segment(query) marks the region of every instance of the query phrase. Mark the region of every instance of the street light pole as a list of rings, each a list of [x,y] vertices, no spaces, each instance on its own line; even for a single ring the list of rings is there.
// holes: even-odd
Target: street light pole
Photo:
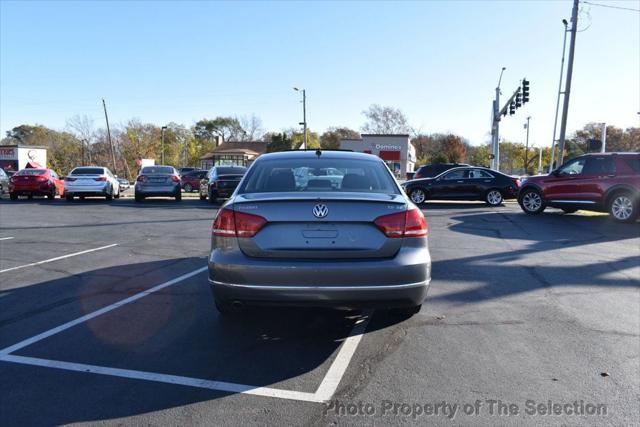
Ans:
[[[167,128],[167,126],[163,126],[161,129],[161,145],[162,149],[161,154],[161,164],[164,165],[165,163],[165,156],[164,141],[165,131]]]
[[[579,0],[574,0],[571,22],[572,22],[571,32],[570,47],[567,70],[567,75],[564,93],[563,108],[563,114],[561,124],[559,142],[558,163],[562,165],[563,161],[564,151],[566,132],[570,95],[573,67],[575,52],[575,47],[578,19]]]
[[[566,46],[567,28],[568,23],[565,18],[562,20],[564,27],[564,35],[562,55],[561,64],[561,68],[558,91],[554,124],[553,137],[551,149],[551,157],[549,167],[549,173],[552,173],[555,155],[556,134],[558,117],[560,102],[560,97],[562,93],[562,82],[564,70],[564,66]]]
[[[296,87],[294,87],[294,90],[299,91],[301,91],[303,96],[303,122],[301,123],[303,126],[303,147],[306,151],[307,147],[307,131],[306,110],[306,90],[304,89],[299,89]]]
[[[528,157],[529,145],[529,131],[531,115],[527,117],[527,122],[524,126],[526,129],[526,136],[525,155],[524,164],[525,174],[528,173],[528,165],[529,161]]]
[[[499,134],[500,108],[499,104],[500,100],[500,86],[502,77],[506,67],[502,67],[499,79],[498,84],[495,90],[495,99],[493,103],[492,124],[492,150],[493,158],[491,164],[491,169],[498,170],[499,168]]]

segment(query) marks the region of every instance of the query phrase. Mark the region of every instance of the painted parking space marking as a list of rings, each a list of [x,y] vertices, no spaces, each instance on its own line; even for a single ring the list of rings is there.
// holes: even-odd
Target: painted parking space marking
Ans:
[[[322,403],[330,400],[337,389],[360,342],[371,317],[372,311],[364,312],[362,318],[358,319],[350,332],[341,345],[335,358],[316,391],[313,393],[241,384],[159,373],[102,366],[15,355],[10,354],[89,320],[133,302],[151,294],[184,281],[205,271],[209,268],[205,266],[153,287],[61,325],[0,350],[0,361],[5,362],[87,373],[194,387],[233,393],[245,394],[316,403]]]
[[[14,239],[14,237],[0,237],[0,241],[2,241]]]
[[[96,248],[86,250],[74,253],[52,258],[45,260],[18,266],[1,270],[0,269],[0,273],[3,273],[20,269],[39,265],[56,261],[76,256],[97,251],[106,249],[117,246],[117,242],[116,244],[112,244]]]

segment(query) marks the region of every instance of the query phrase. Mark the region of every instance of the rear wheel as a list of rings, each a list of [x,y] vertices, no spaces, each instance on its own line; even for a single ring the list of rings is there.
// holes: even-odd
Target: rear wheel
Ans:
[[[135,202],[142,202],[144,200],[144,196],[137,194],[135,194]]]
[[[107,201],[109,201],[113,200],[113,195],[111,194],[107,194],[105,197]]]
[[[519,198],[519,202],[522,209],[525,213],[530,214],[538,214],[545,210],[545,206],[542,197],[538,191],[534,189],[526,189]]]
[[[410,193],[410,197],[413,203],[417,205],[424,203],[426,199],[426,193],[423,189],[419,188],[415,188],[417,189],[413,189]]]
[[[574,213],[579,209],[571,208],[562,208],[562,211],[566,214],[570,214]]]
[[[500,191],[496,189],[491,189],[486,193],[485,197],[485,201],[488,205],[493,207],[501,205],[503,201],[503,197]]]
[[[609,205],[609,213],[617,222],[634,222],[638,217],[638,202],[635,203],[630,193],[622,192],[614,195],[611,199]]]
[[[212,191],[209,191],[209,201],[211,204],[215,204],[217,200],[217,199]]]
[[[12,201],[18,200],[18,195],[14,193],[10,193],[10,200],[14,200]]]
[[[185,192],[192,192],[193,190],[193,188],[191,184],[188,183],[184,185],[184,188],[183,186]]]
[[[207,198],[207,196],[205,195],[200,194],[200,199],[201,201],[205,201]]]
[[[182,197],[181,192],[177,193],[175,196],[175,200],[177,201],[181,201]]]
[[[69,202],[74,200],[74,196],[69,194],[67,195],[65,195],[65,200]]]

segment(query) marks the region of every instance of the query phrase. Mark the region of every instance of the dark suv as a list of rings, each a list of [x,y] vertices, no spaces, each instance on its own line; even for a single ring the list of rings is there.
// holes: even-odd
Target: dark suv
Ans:
[[[580,209],[604,212],[609,212],[615,220],[622,222],[633,222],[638,216],[640,208],[640,153],[600,153],[584,155],[570,160],[548,175],[530,177],[524,180],[518,197],[518,201],[523,211],[529,214],[539,214],[548,206],[561,209],[566,213],[572,213]]]
[[[449,163],[435,163],[431,164],[422,166],[417,170],[413,176],[413,179],[427,178],[431,178],[441,174],[441,173],[453,168],[460,167],[466,167],[471,166],[467,164]]]

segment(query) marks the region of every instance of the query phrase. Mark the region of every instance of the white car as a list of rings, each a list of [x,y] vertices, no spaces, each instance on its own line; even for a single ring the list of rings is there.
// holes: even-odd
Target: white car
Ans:
[[[120,196],[120,185],[117,179],[108,168],[104,167],[90,166],[76,167],[65,177],[64,184],[64,193],[66,201],[71,201],[77,196],[81,198],[88,197],[105,197],[107,201]]]

